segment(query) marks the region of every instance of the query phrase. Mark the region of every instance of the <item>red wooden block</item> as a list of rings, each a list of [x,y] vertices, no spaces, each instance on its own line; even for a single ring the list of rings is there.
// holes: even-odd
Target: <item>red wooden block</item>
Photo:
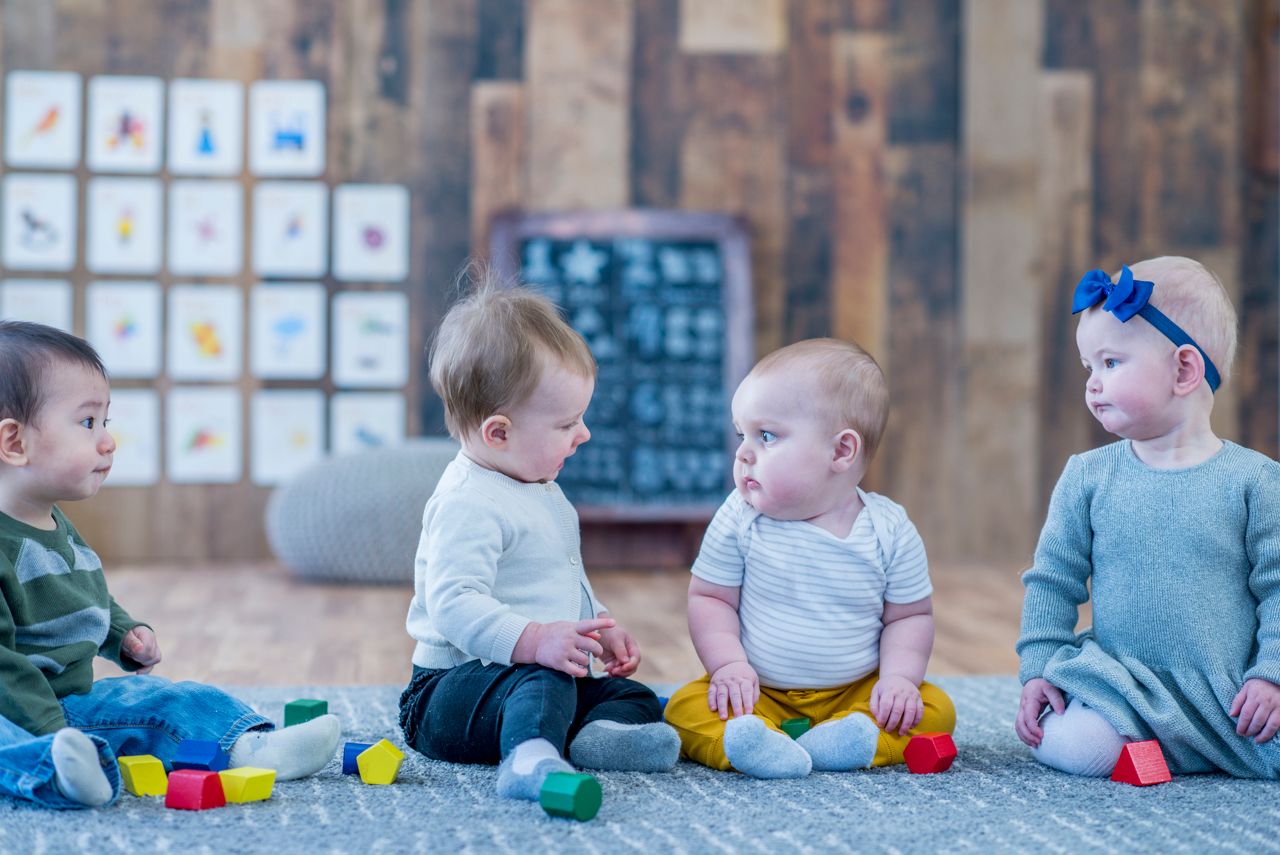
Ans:
[[[202,810],[221,807],[227,803],[219,774],[212,771],[183,769],[173,771],[169,776],[165,804],[169,808],[189,810]]]
[[[1137,786],[1146,786],[1170,782],[1171,775],[1157,739],[1137,742],[1125,744],[1110,780]]]
[[[916,734],[912,737],[903,753],[909,770],[916,774],[926,774],[947,771],[958,754],[950,734],[942,732]]]

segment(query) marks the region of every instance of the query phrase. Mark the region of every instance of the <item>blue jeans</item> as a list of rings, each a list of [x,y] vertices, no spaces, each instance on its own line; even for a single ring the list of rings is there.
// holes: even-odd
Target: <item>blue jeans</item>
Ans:
[[[113,789],[113,801],[119,794],[120,778],[115,756],[150,754],[160,759],[168,770],[179,743],[185,739],[215,740],[228,752],[235,741],[248,730],[271,729],[273,724],[240,701],[215,687],[195,682],[172,683],[164,678],[138,675],[97,680],[89,693],[63,697],[61,702],[68,725],[86,733],[97,747],[102,768]],[[34,736],[0,716],[0,793],[30,800],[47,807],[61,809],[83,807],[62,796],[56,789],[51,751],[53,735]]]

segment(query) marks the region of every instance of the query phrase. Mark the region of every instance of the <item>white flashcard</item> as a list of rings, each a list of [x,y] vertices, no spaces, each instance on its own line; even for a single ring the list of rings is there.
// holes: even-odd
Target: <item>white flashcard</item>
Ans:
[[[284,379],[319,379],[324,375],[326,364],[326,339],[325,330],[327,293],[323,285],[300,283],[272,283],[258,285],[252,289],[250,296],[250,362],[252,373],[259,378]]]
[[[346,184],[337,187],[334,193],[334,252],[333,269],[335,278],[344,281],[397,282],[407,278],[409,271],[409,191],[402,185]]]
[[[175,180],[169,186],[168,269],[176,275],[230,276],[240,273],[243,263],[243,194],[241,184],[231,180]]]
[[[168,480],[174,483],[234,483],[240,481],[242,470],[241,400],[239,390],[231,387],[208,387],[202,388],[178,387],[168,393],[165,412],[166,432],[165,454]]]
[[[155,378],[161,373],[162,328],[161,323],[161,290],[157,282],[95,281],[86,290],[85,337],[98,352],[112,378]]]
[[[110,273],[154,275],[160,271],[162,250],[162,184],[157,178],[99,178],[89,179],[86,198],[87,219],[86,262],[88,269],[95,273]]]
[[[68,332],[73,332],[73,294],[71,284],[64,280],[20,279],[11,279],[0,282],[0,319],[25,321],[44,324]]]
[[[407,296],[400,292],[345,292],[335,295],[333,303],[333,382],[339,387],[393,387],[406,385],[408,379],[408,339],[407,335],[408,303]]]
[[[75,267],[77,247],[76,215],[77,191],[74,176],[57,174],[47,175],[10,173],[4,177],[3,240],[4,265],[9,269],[65,271]]]
[[[239,174],[242,169],[244,124],[243,87],[240,82],[228,80],[174,79],[169,88],[168,136],[168,170],[175,175],[231,176]]]
[[[260,276],[316,278],[324,275],[326,267],[327,231],[327,187],[320,182],[260,182],[253,187],[253,271]]]
[[[96,76],[90,80],[88,88],[88,126],[86,139],[87,163],[91,170],[101,172],[157,172],[161,167],[163,146],[162,114],[163,110],[163,82],[158,77]]]
[[[185,284],[174,286],[169,290],[167,336],[168,374],[179,380],[234,380],[239,378],[241,370],[243,311],[241,290],[238,286]]]
[[[325,86],[317,81],[282,81],[259,81],[251,84],[249,100],[250,126],[249,149],[250,170],[254,175],[265,176],[317,177],[325,171]]]
[[[317,390],[265,390],[256,392],[251,399],[250,426],[250,468],[252,481],[257,485],[272,486],[285,482],[324,454],[325,401],[323,393]]]
[[[13,167],[52,168],[72,168],[78,163],[80,156],[81,120],[81,76],[70,72],[14,71],[8,74],[6,82],[5,141],[6,162]]]
[[[108,429],[117,445],[111,470],[104,487],[145,486],[156,484],[160,478],[160,419],[158,394],[152,389],[113,389],[108,416]]]
[[[334,394],[330,401],[331,446],[333,454],[346,454],[403,444],[405,436],[405,396],[395,393],[378,393],[357,392]]]

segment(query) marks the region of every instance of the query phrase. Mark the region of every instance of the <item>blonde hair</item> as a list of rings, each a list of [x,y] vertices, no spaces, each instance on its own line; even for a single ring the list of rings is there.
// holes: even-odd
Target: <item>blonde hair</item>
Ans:
[[[865,461],[870,462],[883,436],[889,413],[889,390],[884,374],[874,358],[856,343],[830,338],[820,338],[801,341],[775,351],[762,358],[750,372],[757,376],[781,369],[802,369],[806,375],[814,378],[823,394],[822,400],[815,402],[821,413],[837,428],[853,427],[862,437]]]
[[[1151,281],[1155,285],[1150,302],[1179,326],[1204,350],[1217,368],[1224,384],[1228,379],[1237,347],[1237,314],[1228,293],[1218,277],[1204,265],[1190,258],[1175,256],[1164,256],[1138,262],[1130,267],[1135,279]]]
[[[525,401],[537,389],[547,358],[561,363],[566,369],[594,379],[597,371],[595,360],[583,338],[562,320],[556,307],[549,299],[524,285],[504,283],[484,268],[471,268],[461,276],[460,289],[470,282],[470,292],[454,303],[442,320],[430,348],[430,378],[432,386],[443,402],[446,426],[456,440],[478,428],[489,416]]]

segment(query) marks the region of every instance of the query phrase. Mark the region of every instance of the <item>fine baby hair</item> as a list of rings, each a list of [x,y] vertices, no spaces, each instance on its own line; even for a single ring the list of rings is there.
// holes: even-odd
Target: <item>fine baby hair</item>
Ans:
[[[0,322],[0,420],[13,419],[23,424],[32,423],[38,415],[47,393],[47,377],[50,370],[59,362],[80,365],[106,376],[106,370],[97,352],[84,340],[53,327],[36,323],[6,320]]]

